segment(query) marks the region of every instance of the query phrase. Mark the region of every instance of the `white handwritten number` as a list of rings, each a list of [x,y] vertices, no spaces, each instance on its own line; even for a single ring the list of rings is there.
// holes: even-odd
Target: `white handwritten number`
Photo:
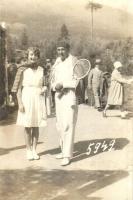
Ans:
[[[94,143],[90,143],[88,146],[87,150],[86,151],[86,155],[90,155],[92,152],[92,150],[94,154],[98,153],[99,149],[103,150],[102,151],[102,152],[106,151],[107,148],[109,152],[110,151],[115,149],[113,148],[115,144],[116,140],[114,139],[112,140],[108,143],[106,143],[105,139],[102,143],[100,142]],[[91,147],[94,146],[93,148]]]
[[[96,144],[94,143],[90,143],[87,149],[86,155],[90,155],[91,153],[91,149],[92,151],[91,147]]]
[[[116,141],[114,140],[116,139],[112,140],[111,140],[109,144],[110,148],[108,151],[114,150],[114,148],[113,148]]]
[[[103,150],[104,152],[108,147],[108,145],[107,145],[105,140],[104,140],[101,147]]]
[[[96,154],[98,151],[101,144],[102,143],[96,143],[95,148],[94,154]]]

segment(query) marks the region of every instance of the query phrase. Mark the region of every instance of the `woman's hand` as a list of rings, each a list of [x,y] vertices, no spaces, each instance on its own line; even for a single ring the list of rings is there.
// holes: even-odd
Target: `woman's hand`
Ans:
[[[41,90],[40,95],[42,95],[47,92],[47,87],[45,85]]]
[[[128,80],[127,79],[127,84],[129,84],[133,83],[133,78],[132,78]]]
[[[25,112],[25,110],[23,104],[19,104],[19,111],[23,113]]]

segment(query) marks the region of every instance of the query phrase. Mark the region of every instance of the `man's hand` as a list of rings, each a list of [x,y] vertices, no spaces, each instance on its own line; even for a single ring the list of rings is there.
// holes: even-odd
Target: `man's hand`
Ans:
[[[59,99],[63,96],[64,92],[63,84],[62,83],[58,83],[57,85],[56,83],[55,89],[57,93],[58,91],[58,97]]]
[[[25,110],[23,104],[19,104],[19,111],[23,113],[25,112]]]
[[[63,91],[63,84],[62,83],[58,83],[57,85],[56,83],[55,89],[58,93],[59,92]]]

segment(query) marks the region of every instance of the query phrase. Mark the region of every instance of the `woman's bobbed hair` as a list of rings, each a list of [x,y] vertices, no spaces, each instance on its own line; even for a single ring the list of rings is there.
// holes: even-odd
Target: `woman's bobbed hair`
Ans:
[[[27,51],[27,58],[28,56],[30,51],[32,51],[39,59],[40,57],[40,49],[36,47],[29,47]]]

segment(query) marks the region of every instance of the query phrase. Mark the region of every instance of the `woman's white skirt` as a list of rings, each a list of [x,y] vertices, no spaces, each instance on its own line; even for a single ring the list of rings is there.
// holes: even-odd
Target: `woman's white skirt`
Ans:
[[[45,99],[44,95],[41,95],[41,88],[35,87],[24,87],[22,91],[22,101],[24,106],[25,112],[23,113],[19,111],[18,110],[17,124],[25,127],[45,127],[47,125],[46,122],[47,116],[46,112]]]

